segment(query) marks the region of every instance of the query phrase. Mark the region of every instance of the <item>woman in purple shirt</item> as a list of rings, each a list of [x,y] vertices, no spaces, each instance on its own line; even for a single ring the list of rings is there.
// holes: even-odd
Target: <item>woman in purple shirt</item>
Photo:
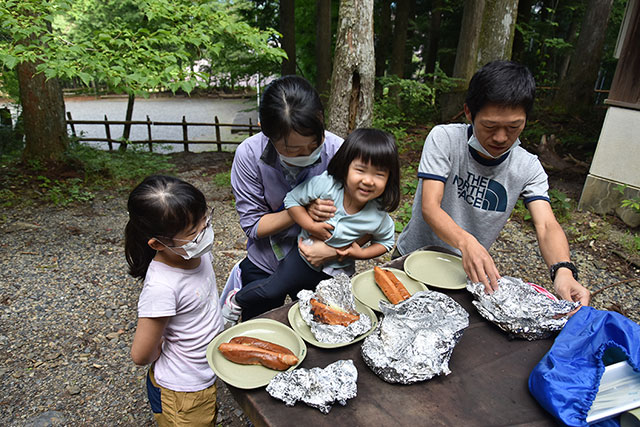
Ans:
[[[329,162],[342,143],[342,139],[324,129],[324,110],[317,92],[306,79],[296,76],[285,76],[274,81],[264,91],[259,111],[262,132],[245,139],[236,151],[231,172],[231,182],[241,226],[248,237],[247,256],[239,265],[243,288],[237,292],[231,291],[224,301],[223,314],[228,322],[236,323],[241,313],[244,320],[254,317],[270,309],[283,304],[285,296],[278,302],[271,301],[258,307],[243,305],[243,290],[260,284],[262,280],[269,277],[289,251],[298,247],[297,236],[300,230],[284,208],[283,201],[286,194],[298,184],[325,171]],[[335,251],[321,243],[303,247],[303,253],[312,264],[321,264],[325,260],[335,256]],[[313,219],[320,221],[325,220],[332,216],[335,209],[331,201],[317,201],[308,208]]]

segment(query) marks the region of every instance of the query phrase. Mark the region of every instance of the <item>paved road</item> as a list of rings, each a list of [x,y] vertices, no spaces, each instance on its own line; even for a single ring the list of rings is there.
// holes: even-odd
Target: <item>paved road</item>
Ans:
[[[187,122],[196,122],[213,123],[216,115],[221,123],[233,123],[239,119],[243,124],[248,122],[248,116],[252,116],[252,122],[257,124],[256,99],[220,99],[171,97],[150,99],[136,98],[132,120],[146,120],[147,114],[152,121],[180,122],[185,115]],[[66,109],[71,113],[74,120],[103,120],[105,115],[111,120],[124,120],[126,111],[127,99],[124,97],[120,98],[100,99],[82,97],[84,98],[66,98],[65,103]],[[182,128],[177,126],[152,126],[153,138],[182,140]],[[215,131],[213,127],[188,127],[189,140],[215,140]],[[87,135],[104,138],[105,130],[103,125],[77,125],[76,132],[83,132]],[[137,125],[132,127],[130,140],[147,140],[146,125]],[[222,140],[243,140],[247,134],[231,134],[230,128],[222,128],[221,135]],[[190,152],[215,150],[215,145],[190,145]],[[123,126],[110,126],[111,137],[115,139],[122,136]],[[182,151],[182,144],[164,146],[162,150],[153,150],[163,152]],[[90,143],[105,149],[106,143]],[[236,146],[230,145],[224,149],[232,149]]]

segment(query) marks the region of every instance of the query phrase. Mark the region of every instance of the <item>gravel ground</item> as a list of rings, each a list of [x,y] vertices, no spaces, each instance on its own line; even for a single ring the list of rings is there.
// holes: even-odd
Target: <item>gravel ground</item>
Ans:
[[[135,329],[137,300],[142,285],[127,275],[122,247],[128,189],[109,189],[100,194],[89,204],[59,208],[48,205],[29,203],[22,207],[0,208],[0,375],[2,386],[0,397],[0,415],[3,425],[15,426],[78,425],[117,425],[140,426],[153,424],[143,384],[146,368],[134,366],[129,357],[129,350]],[[618,245],[608,238],[621,231],[609,220],[585,214],[576,214],[568,228],[588,223],[587,228],[602,233],[572,246],[574,260],[581,270],[581,280],[595,295],[593,304],[596,308],[620,310],[636,322],[640,322],[640,302],[639,271],[637,266],[613,254]],[[244,257],[245,238],[238,225],[230,188],[217,188],[211,179],[214,174],[228,169],[231,159],[229,154],[191,154],[174,156],[180,167],[179,176],[197,185],[216,207],[215,223],[214,269],[221,289],[232,265]],[[520,277],[548,287],[548,273],[537,250],[535,235],[528,224],[513,220],[509,222],[492,251],[502,274]],[[248,422],[223,384],[219,384],[220,411],[218,421],[223,426],[247,426]],[[361,272],[389,258],[359,263],[357,267]]]

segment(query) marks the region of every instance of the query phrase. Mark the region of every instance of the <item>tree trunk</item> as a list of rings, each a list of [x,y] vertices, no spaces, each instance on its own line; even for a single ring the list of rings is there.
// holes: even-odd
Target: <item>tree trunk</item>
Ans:
[[[531,18],[531,11],[533,4],[533,0],[520,0],[518,5],[517,22],[519,26],[528,26]],[[516,31],[514,35],[513,49],[512,58],[520,63],[524,58],[524,54],[528,40],[525,40],[521,32]]]
[[[431,27],[429,33],[429,41],[425,64],[425,71],[427,74],[434,73],[439,43],[442,11],[441,10],[443,0],[433,0],[431,14]]]
[[[469,82],[476,69],[476,65],[479,37],[482,27],[482,21],[485,5],[485,0],[465,0],[460,33],[452,77],[460,79],[459,83],[452,91],[441,96],[441,108],[442,120],[447,121],[456,116],[462,109],[466,90]]]
[[[128,96],[127,107],[125,117],[125,121],[128,122],[132,120],[132,116],[134,107],[135,98],[135,94],[131,93]],[[127,143],[130,139],[131,124],[125,124],[123,130],[123,135],[122,137],[123,141],[120,145],[119,149],[122,151],[126,150]]]
[[[394,21],[394,26],[390,67],[390,73],[399,77],[399,78],[403,78],[404,70],[407,35],[410,6],[410,0],[398,0],[396,3],[396,15]]]
[[[353,129],[370,126],[372,121],[374,80],[375,80],[375,61],[373,41],[373,0],[341,0],[339,10],[339,22],[331,84],[331,91],[329,103],[329,112],[328,129],[345,138]]]
[[[316,14],[317,18],[316,31],[316,63],[317,69],[316,84],[316,88],[319,93],[324,105],[326,105],[329,95],[329,86],[331,75],[331,0],[318,0],[316,3]]]
[[[58,80],[54,78],[48,79],[41,73],[36,73],[36,63],[22,63],[17,66],[17,71],[24,124],[25,146],[22,157],[24,161],[36,160],[48,163],[60,161],[68,145],[64,101],[62,91]]]
[[[517,12],[518,0],[495,0],[491,1],[479,0],[466,0],[464,8],[460,37],[456,54],[453,77],[461,79],[461,84],[443,98],[441,104],[443,121],[459,117],[462,110],[466,89],[471,78],[476,71],[488,62],[499,59],[510,59],[513,42]]]
[[[562,60],[558,74],[558,82],[562,81],[566,77],[568,70],[571,58],[571,53],[569,52],[564,55],[563,56]],[[575,45],[577,37],[577,22],[575,19],[571,21],[569,32],[567,38],[567,42],[571,44],[571,45]]]
[[[613,0],[590,0],[583,19],[575,50],[572,56],[566,78],[560,84],[554,102],[556,106],[566,111],[585,110],[591,107],[594,95],[594,85],[599,71],[607,25]]]
[[[481,68],[485,64],[494,60],[505,59],[510,59],[511,57],[518,6],[518,0],[493,0],[486,3],[483,15],[482,29],[478,46],[477,69]]]
[[[296,56],[295,33],[295,0],[280,0],[280,31],[282,35],[281,46],[287,55],[288,59],[283,60],[281,69],[282,71],[282,75],[289,75],[296,74]]]
[[[379,25],[378,36],[375,42],[375,53],[376,57],[375,68],[375,73],[376,77],[381,77],[385,75],[387,62],[390,52],[390,42],[392,33],[391,24],[391,0],[382,0],[380,3],[379,19],[378,20]],[[375,92],[378,96],[382,96],[382,87],[376,78],[375,87]]]

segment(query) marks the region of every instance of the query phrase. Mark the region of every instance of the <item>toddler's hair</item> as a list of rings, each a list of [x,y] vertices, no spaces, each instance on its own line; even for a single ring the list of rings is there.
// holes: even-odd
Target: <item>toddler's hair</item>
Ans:
[[[180,232],[197,223],[206,213],[207,207],[205,198],[202,192],[192,185],[175,177],[155,175],[146,178],[131,192],[128,201],[129,220],[125,228],[125,254],[129,269],[129,274],[135,277],[144,279],[149,265],[156,253],[148,244],[149,239],[162,237],[170,239]]]
[[[380,208],[388,212],[394,211],[398,207],[400,200],[400,172],[398,152],[394,137],[389,133],[381,130],[368,128],[359,128],[349,134],[328,165],[327,172],[340,182],[345,183],[351,162],[356,159],[360,159],[364,162],[387,171],[389,175],[385,189],[382,195],[378,198],[380,202]]]

